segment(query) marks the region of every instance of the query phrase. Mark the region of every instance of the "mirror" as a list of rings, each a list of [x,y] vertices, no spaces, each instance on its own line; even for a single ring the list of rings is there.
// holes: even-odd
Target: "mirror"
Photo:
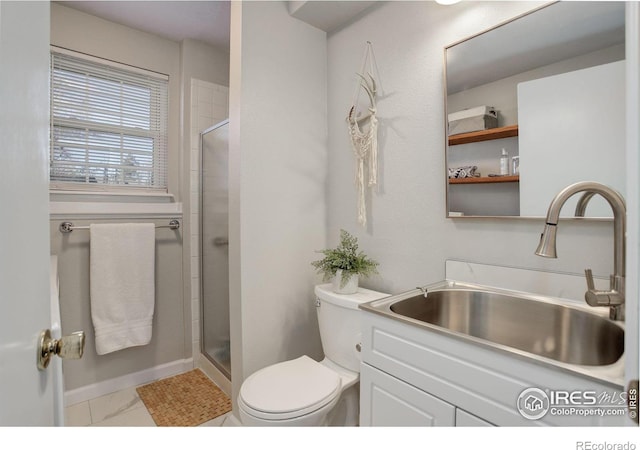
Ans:
[[[602,2],[581,1],[552,3],[479,34],[445,48],[445,90],[447,217],[544,217],[550,202],[557,192],[573,182],[590,180],[606,184],[624,195],[625,181],[625,53],[624,2]],[[595,197],[587,208],[586,217],[613,217],[610,208],[603,199]],[[573,217],[577,196],[562,211],[563,217]]]

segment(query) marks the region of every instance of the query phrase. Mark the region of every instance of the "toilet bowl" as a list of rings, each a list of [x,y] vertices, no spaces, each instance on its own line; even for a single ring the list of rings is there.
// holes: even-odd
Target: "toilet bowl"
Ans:
[[[248,377],[242,384],[238,398],[239,413],[242,424],[246,426],[321,426],[325,425],[350,426],[358,425],[359,406],[360,321],[358,305],[388,296],[382,293],[361,288],[355,294],[345,295],[333,293],[330,284],[315,286],[318,321],[325,358],[319,362],[305,355],[295,359],[278,363],[259,370]]]

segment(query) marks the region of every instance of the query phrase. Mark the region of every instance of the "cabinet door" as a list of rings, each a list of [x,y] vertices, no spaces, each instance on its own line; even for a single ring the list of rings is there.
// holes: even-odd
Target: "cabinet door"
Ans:
[[[456,418],[455,427],[493,427],[494,425],[480,418],[465,411],[460,409],[456,409]]]
[[[366,364],[361,364],[361,371],[360,426],[455,426],[455,407],[404,382]]]

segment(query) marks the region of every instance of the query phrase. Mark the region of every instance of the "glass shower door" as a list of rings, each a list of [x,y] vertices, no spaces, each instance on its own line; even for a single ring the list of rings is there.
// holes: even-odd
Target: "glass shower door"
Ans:
[[[201,175],[200,192],[201,206],[200,211],[201,225],[200,229],[201,245],[201,347],[202,352],[229,380],[231,377],[229,306],[228,224],[228,119],[206,130],[201,133]]]

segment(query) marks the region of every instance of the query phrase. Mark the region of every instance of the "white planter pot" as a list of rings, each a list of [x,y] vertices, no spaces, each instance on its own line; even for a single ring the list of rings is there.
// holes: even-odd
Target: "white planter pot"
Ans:
[[[359,283],[359,278],[357,274],[353,274],[349,279],[345,286],[341,288],[342,274],[342,270],[338,270],[335,275],[332,282],[332,288],[335,293],[342,294],[353,294],[357,292]]]

